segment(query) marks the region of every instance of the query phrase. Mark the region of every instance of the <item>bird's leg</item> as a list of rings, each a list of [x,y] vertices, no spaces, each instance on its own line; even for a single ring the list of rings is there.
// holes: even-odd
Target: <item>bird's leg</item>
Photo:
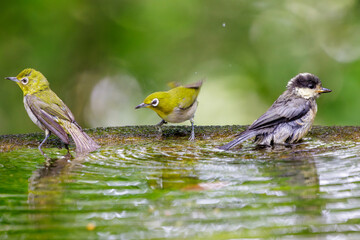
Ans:
[[[194,141],[195,139],[194,125],[194,121],[192,117],[190,120],[192,129],[191,130],[191,134],[189,140],[190,141]]]
[[[70,145],[65,143],[65,147],[67,151],[67,154],[70,154],[69,146]]]
[[[48,159],[49,157],[43,152],[41,148],[42,148],[42,145],[46,142],[48,138],[51,134],[51,133],[50,131],[46,129],[45,132],[45,138],[40,144],[38,148],[41,153],[44,157]]]
[[[159,123],[155,125],[157,128],[160,136],[162,136],[162,130],[161,126],[164,124],[168,124],[167,123],[166,121],[162,119]]]
[[[67,159],[69,159],[73,158],[73,157],[70,152],[69,148],[69,144],[65,144],[65,148],[67,149],[67,153],[64,157]]]
[[[158,124],[155,125],[159,127],[160,127],[164,124],[168,124],[167,123],[166,121],[162,119]]]

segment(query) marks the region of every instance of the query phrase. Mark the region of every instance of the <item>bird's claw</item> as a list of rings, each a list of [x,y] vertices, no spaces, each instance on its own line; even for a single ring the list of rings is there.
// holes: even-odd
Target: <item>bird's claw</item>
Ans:
[[[190,138],[189,136],[189,141],[194,141],[195,139],[195,135],[191,134]]]

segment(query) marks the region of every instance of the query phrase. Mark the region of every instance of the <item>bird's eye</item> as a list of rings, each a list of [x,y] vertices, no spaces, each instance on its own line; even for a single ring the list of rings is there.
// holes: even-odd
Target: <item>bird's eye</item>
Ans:
[[[152,100],[151,104],[154,108],[155,107],[159,104],[159,100],[156,98]]]
[[[24,77],[21,81],[24,85],[28,84],[29,80],[27,77]]]
[[[309,83],[311,84],[308,84],[308,88],[313,89],[315,88],[315,85],[313,83]]]

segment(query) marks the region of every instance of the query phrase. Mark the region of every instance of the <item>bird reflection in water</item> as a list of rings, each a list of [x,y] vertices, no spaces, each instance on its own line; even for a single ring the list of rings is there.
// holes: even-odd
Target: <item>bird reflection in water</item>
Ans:
[[[31,219],[35,229],[45,225],[51,226],[51,224],[59,224],[62,220],[57,217],[55,213],[62,209],[64,198],[63,196],[66,189],[66,184],[73,181],[72,173],[76,170],[80,168],[84,158],[75,158],[69,153],[61,157],[48,159],[42,168],[35,170],[29,179],[28,192],[28,203],[30,211],[29,218]]]

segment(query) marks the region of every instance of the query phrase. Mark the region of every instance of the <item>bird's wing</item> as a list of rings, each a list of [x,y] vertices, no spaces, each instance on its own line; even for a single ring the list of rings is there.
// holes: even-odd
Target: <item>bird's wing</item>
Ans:
[[[177,97],[180,99],[178,108],[186,109],[190,107],[194,104],[196,100],[203,82],[202,80],[195,83],[183,86],[181,86],[175,89],[173,89],[173,91],[177,91],[175,95]]]
[[[65,104],[54,92],[50,90],[51,91],[41,92],[43,98],[47,99],[51,99],[51,105],[47,103],[44,102],[43,106],[46,111],[50,114],[64,120],[72,122],[75,122],[74,116],[70,110]]]
[[[32,112],[41,123],[51,132],[60,138],[63,142],[68,144],[69,142],[68,136],[63,127],[59,123],[59,119],[64,120],[71,121],[69,114],[65,112],[67,108],[65,105],[65,108],[55,103],[50,104],[45,102],[36,96],[34,95],[25,95],[26,102]],[[72,116],[71,111],[70,114]]]
[[[180,99],[178,107],[182,109],[187,109],[192,106],[195,102],[197,98],[198,93],[196,91],[198,90],[192,89],[185,89],[187,90],[187,94],[184,94],[184,95],[180,97]]]
[[[202,86],[203,82],[203,80],[201,80],[195,83],[190,84],[183,86],[186,88],[191,88],[198,89]]]
[[[274,126],[280,123],[286,122],[298,119],[305,115],[309,111],[311,106],[311,102],[303,98],[297,98],[289,100],[282,96],[280,96],[278,100],[274,102],[274,104],[268,109],[266,113],[259,118],[250,126],[248,130],[254,130],[261,129]]]

